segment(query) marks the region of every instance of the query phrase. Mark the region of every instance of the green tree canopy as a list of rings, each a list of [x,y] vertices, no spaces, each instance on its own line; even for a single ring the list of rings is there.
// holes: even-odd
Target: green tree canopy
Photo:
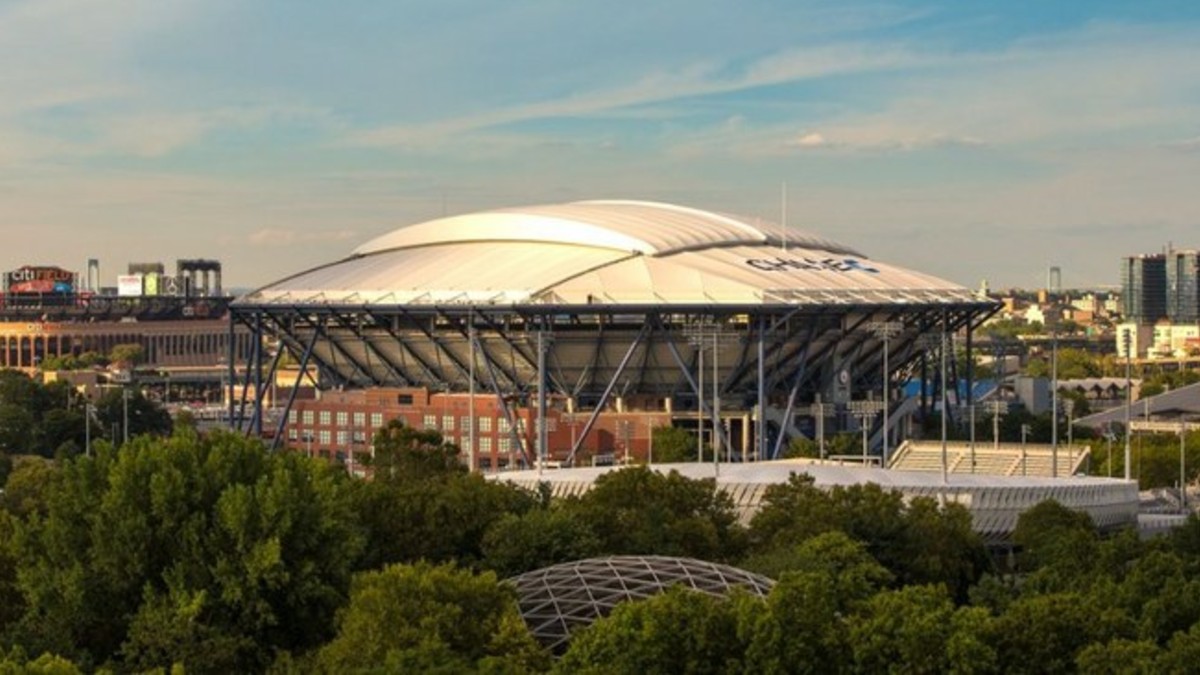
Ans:
[[[736,602],[677,587],[646,600],[622,603],[609,615],[574,635],[566,652],[556,666],[556,673],[728,673],[741,671],[741,662],[746,646],[738,630],[738,610]],[[745,598],[746,602],[762,605],[761,601]]]
[[[715,561],[735,560],[744,550],[744,535],[729,497],[717,488],[713,480],[691,480],[674,471],[664,475],[644,466],[627,468],[600,476],[590,491],[566,505],[599,538],[601,551],[611,554],[653,554],[686,556]]]
[[[187,433],[168,439],[140,437],[116,452],[104,445],[93,459],[79,458],[64,465],[60,477],[50,485],[44,516],[21,521],[16,535],[19,585],[27,607],[13,632],[31,652],[49,651],[100,664],[111,659],[131,669],[148,669],[193,661],[200,670],[248,671],[264,668],[276,650],[293,650],[318,643],[329,634],[334,610],[342,604],[363,540],[346,494],[348,479],[340,472],[292,453],[267,455],[259,442],[224,432],[202,437]]]
[[[547,669],[550,660],[524,627],[511,588],[503,586],[491,572],[477,575],[449,564],[440,566],[420,563],[413,565],[390,565],[378,571],[362,573],[355,578],[347,607],[337,617],[337,635],[319,651],[317,659],[321,671],[329,673],[364,672],[469,672],[480,668],[524,672]]]
[[[672,426],[660,426],[653,429],[651,434],[653,458],[654,463],[677,463],[695,461],[697,456],[696,451],[696,436],[684,429]]]

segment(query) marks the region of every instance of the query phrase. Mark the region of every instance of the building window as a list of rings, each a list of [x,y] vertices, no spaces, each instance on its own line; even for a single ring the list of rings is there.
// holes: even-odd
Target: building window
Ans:
[[[355,443],[366,443],[366,436],[364,432],[360,431],[354,431],[352,435],[353,441]]]
[[[498,443],[498,451],[503,454],[511,452],[511,438],[508,436],[503,436],[497,439]]]
[[[399,394],[397,397],[397,403],[400,405],[413,405],[413,396],[410,394]]]
[[[437,416],[432,414],[426,414],[423,418],[423,427],[426,429],[437,429]]]
[[[293,441],[298,440],[298,430],[295,428],[289,428],[288,433],[288,439]]]
[[[460,430],[464,433],[470,433],[470,418],[467,416],[461,416],[459,419]]]
[[[490,454],[492,451],[492,439],[489,437],[483,437],[478,440],[479,450],[480,454]]]
[[[348,412],[344,411],[338,411],[336,415],[336,422],[338,426],[346,426],[349,420],[349,416]]]
[[[479,432],[484,433],[491,433],[492,429],[492,417],[482,417],[478,419]]]
[[[330,411],[326,410],[319,411],[319,424],[327,426],[331,423],[331,415]]]
[[[366,415],[362,412],[355,412],[353,416],[353,423],[355,427],[361,427],[365,426],[365,421]]]
[[[320,445],[327,446],[331,444],[332,436],[330,430],[320,430],[318,436],[318,441]]]
[[[497,417],[497,428],[500,433],[509,433],[511,430],[511,425],[506,417]]]
[[[304,410],[303,413],[303,423],[306,425],[312,425],[314,422],[314,412],[311,410]]]
[[[343,447],[348,444],[348,432],[344,431],[338,431],[336,436],[337,440],[337,445]]]
[[[450,432],[454,431],[455,427],[455,417],[448,415],[442,417],[442,428],[444,432]]]
[[[383,427],[383,417],[382,413],[375,412],[371,414],[371,425],[374,427]]]
[[[297,410],[293,409],[289,411],[288,419],[289,423],[293,425],[297,423],[298,416],[297,414]]]

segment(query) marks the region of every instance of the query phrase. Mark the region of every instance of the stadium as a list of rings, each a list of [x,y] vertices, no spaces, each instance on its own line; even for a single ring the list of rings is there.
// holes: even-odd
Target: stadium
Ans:
[[[230,325],[284,345],[267,365],[262,348],[253,351],[246,378],[272,378],[285,351],[300,361],[299,373],[317,370],[323,390],[375,390],[398,406],[440,400],[442,415],[416,412],[405,419],[457,436],[471,467],[537,467],[539,471],[513,472],[506,479],[550,480],[555,490],[586,489],[593,478],[581,452],[601,417],[640,411],[700,434],[730,466],[720,470],[722,487],[750,497],[734,499],[747,517],[763,485],[785,480],[793,470],[815,474],[820,485],[877,482],[913,495],[932,495],[973,505],[977,528],[992,540],[1004,539],[1020,509],[1035,500],[1055,496],[1093,514],[1108,527],[1127,524],[1136,517],[1136,488],[1123,482],[1072,478],[953,476],[949,478],[866,467],[823,467],[773,461],[789,438],[844,429],[863,433],[863,463],[888,466],[888,451],[908,437],[914,415],[948,392],[938,382],[956,381],[953,340],[958,336],[967,355],[965,404],[970,405],[972,332],[998,309],[997,303],[955,283],[877,260],[834,240],[752,219],[667,204],[629,201],[591,201],[496,210],[449,217],[400,228],[359,246],[350,256],[269,284],[233,302]],[[362,445],[382,416],[342,412],[323,413],[325,428],[284,435],[284,426],[298,416],[284,412],[273,437],[323,442],[352,438]],[[231,383],[230,418],[262,433],[261,400],[234,402]],[[906,398],[897,394],[914,378],[939,390]],[[520,461],[498,464],[491,440],[500,440]],[[582,422],[569,434],[552,426],[565,412]],[[547,467],[560,467],[552,478],[540,474]],[[242,391],[263,391],[260,380]],[[712,470],[695,464],[685,474]],[[494,418],[475,414],[485,406]]]
[[[612,408],[669,411],[684,423],[718,428],[711,440],[746,461],[774,457],[786,438],[813,428],[812,403],[824,402],[821,416],[830,429],[858,429],[854,401],[872,399],[875,407],[929,362],[930,350],[961,331],[970,350],[972,329],[997,310],[997,304],[963,287],[925,274],[871,259],[851,247],[818,236],[751,219],[666,204],[626,201],[591,201],[490,211],[444,218],[397,229],[364,244],[346,258],[272,283],[237,300],[230,309],[233,323],[280,341],[303,362],[318,367],[325,387],[416,387],[491,395],[509,405],[554,405],[591,413],[569,449],[515,441],[528,462],[536,450],[571,465],[600,412]],[[258,429],[258,406],[252,400],[233,412]],[[880,449],[882,416],[873,417],[871,442]],[[260,353],[251,375],[269,370]],[[902,421],[899,415],[889,419],[894,431]]]

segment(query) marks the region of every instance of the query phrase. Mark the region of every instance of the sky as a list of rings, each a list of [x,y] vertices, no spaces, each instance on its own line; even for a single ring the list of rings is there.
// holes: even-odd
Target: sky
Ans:
[[[350,3],[286,0],[0,0],[0,270],[45,263],[82,271],[87,258],[98,258],[106,286],[131,263],[206,257],[223,261],[227,286],[253,287],[342,257],[375,235],[436,217],[491,208],[595,198],[648,199],[769,219],[787,223],[853,246],[875,258],[970,285],[1037,287],[1057,265],[1065,287],[1116,286],[1121,255],[1200,246],[1200,3],[1190,1],[845,2],[664,0],[638,3],[537,0],[360,0]]]

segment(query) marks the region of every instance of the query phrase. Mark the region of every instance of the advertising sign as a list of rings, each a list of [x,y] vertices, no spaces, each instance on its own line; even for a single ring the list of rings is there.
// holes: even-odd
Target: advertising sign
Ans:
[[[143,276],[134,274],[136,275],[119,275],[117,278],[117,293],[119,297],[141,296],[143,287]]]
[[[13,294],[46,294],[50,293],[63,294],[73,293],[75,288],[75,274],[57,267],[43,266],[25,266],[5,274],[5,286],[8,293]]]
[[[143,280],[143,293],[147,296],[155,296],[159,295],[160,278],[160,274],[156,272],[151,272],[146,274]]]

